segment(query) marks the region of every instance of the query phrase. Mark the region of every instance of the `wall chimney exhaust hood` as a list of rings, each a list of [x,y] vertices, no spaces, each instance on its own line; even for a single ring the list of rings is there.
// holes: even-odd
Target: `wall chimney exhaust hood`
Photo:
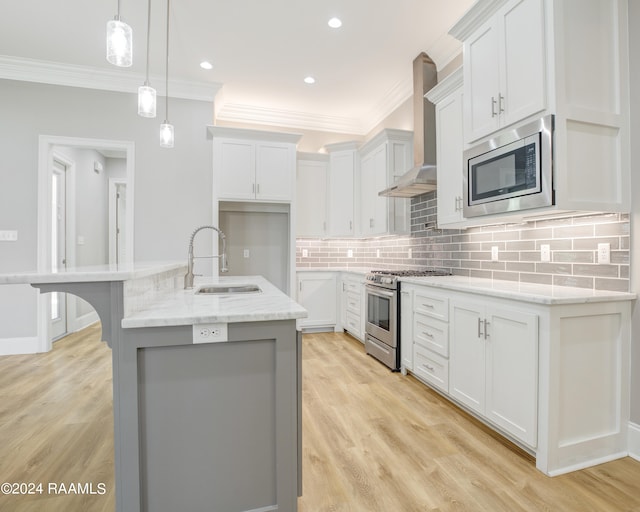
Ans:
[[[426,99],[424,95],[437,84],[437,70],[434,62],[425,53],[421,53],[413,62],[413,79],[414,143],[414,167],[395,182],[391,187],[379,192],[379,196],[398,197],[408,198],[436,190],[437,185],[436,170],[436,144],[435,105]]]

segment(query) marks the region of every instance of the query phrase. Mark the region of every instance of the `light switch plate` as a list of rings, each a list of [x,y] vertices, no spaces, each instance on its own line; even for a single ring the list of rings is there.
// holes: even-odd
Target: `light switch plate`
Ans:
[[[308,256],[308,249],[302,249],[302,256],[303,258],[307,258]]]
[[[192,326],[193,332],[193,343],[197,344],[228,341],[228,331],[226,323],[214,323],[212,324],[196,324]]]
[[[5,231],[0,231],[0,241],[17,241],[18,239],[18,231],[16,230],[3,230]]]
[[[491,249],[491,261],[499,261],[499,247],[497,246],[492,246]]]

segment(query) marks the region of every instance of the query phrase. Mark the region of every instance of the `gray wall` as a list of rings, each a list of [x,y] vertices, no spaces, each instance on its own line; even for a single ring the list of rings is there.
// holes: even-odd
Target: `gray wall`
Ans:
[[[159,147],[159,124],[163,121],[164,108],[156,119],[143,119],[136,114],[137,98],[132,94],[4,80],[0,80],[0,91],[2,118],[0,125],[0,147],[3,157],[0,167],[0,229],[19,230],[19,241],[0,243],[0,273],[35,270],[37,262],[37,208],[38,138],[40,134],[135,142],[135,261],[141,261],[185,259],[189,234],[195,226],[210,222],[212,218],[212,172],[211,144],[206,135],[206,126],[212,124],[213,106],[210,102],[170,99],[170,121],[175,127],[176,139],[175,148],[168,150]],[[0,287],[0,338],[35,336],[35,293],[28,288]]]
[[[631,124],[631,144],[633,149],[640,139],[640,2],[633,1],[629,3],[630,70],[630,82],[631,104],[630,108]],[[632,172],[632,204],[631,227],[631,290],[640,294],[640,166],[636,158],[631,158]],[[636,302],[633,313],[632,328],[631,374],[631,421],[640,425],[640,306]]]

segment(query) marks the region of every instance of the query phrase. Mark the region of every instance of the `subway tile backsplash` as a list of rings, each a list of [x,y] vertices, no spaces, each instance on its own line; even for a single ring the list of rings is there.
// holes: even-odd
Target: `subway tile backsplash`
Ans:
[[[300,268],[355,268],[388,269],[411,268],[444,268],[457,275],[617,291],[629,291],[629,214],[599,214],[535,221],[519,224],[508,224],[477,227],[464,230],[436,229],[437,194],[433,192],[413,198],[411,202],[411,234],[406,236],[389,236],[365,239],[314,239],[302,238],[297,240],[296,265]],[[610,264],[597,264],[598,243],[609,243],[611,251]],[[541,262],[540,247],[543,243],[550,246],[551,262]],[[498,247],[499,255],[497,262],[491,261],[491,249],[494,245]],[[302,258],[302,249],[307,249],[308,257]],[[350,249],[354,257],[347,256]]]

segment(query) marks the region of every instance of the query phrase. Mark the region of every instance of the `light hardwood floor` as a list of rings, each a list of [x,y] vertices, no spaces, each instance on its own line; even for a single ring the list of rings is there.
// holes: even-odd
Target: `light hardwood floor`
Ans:
[[[532,460],[413,378],[393,373],[364,353],[361,343],[348,336],[334,333],[303,336],[303,443],[304,495],[299,502],[299,512],[525,511],[640,512],[640,462],[627,458],[551,479],[537,471]],[[108,491],[103,495],[84,496],[64,495],[0,496],[0,512],[101,512],[114,510],[113,449],[110,349],[97,341],[101,330],[96,326],[58,341],[49,354],[0,357],[0,482],[31,482],[54,483],[103,483]]]

